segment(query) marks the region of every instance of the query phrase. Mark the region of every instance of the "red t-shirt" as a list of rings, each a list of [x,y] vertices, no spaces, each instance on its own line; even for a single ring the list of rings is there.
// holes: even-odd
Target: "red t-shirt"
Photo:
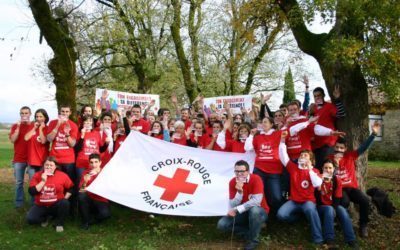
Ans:
[[[332,205],[333,203],[333,197],[337,198],[341,198],[342,196],[342,186],[340,178],[339,178],[336,176],[335,175],[336,181],[336,188],[337,189],[333,190],[333,183],[332,181],[328,182],[323,181],[321,186],[321,190],[319,192],[320,198],[322,205]]]
[[[67,142],[67,138],[64,130],[66,123],[61,124],[53,141],[52,142],[50,153],[49,155],[56,157],[58,163],[63,164],[75,163],[75,157],[74,148],[69,146]],[[76,124],[72,121],[68,119],[68,123],[71,129],[69,133],[71,138],[77,139],[78,132],[78,128]],[[47,133],[50,134],[56,126],[59,120],[54,120],[50,122],[48,128]]]
[[[181,135],[179,138],[175,138],[174,135],[171,138],[171,142],[177,144],[187,146],[187,139],[186,135]]]
[[[88,191],[86,191],[88,196],[92,199],[98,201],[103,202],[107,202],[108,204],[108,200],[105,198],[95,194]],[[90,169],[86,169],[83,173],[79,183],[79,188],[82,188],[84,181],[84,177],[85,175],[90,173],[91,170]],[[87,187],[97,178],[98,174],[94,175],[92,175],[90,176],[90,180],[87,182],[86,187]]]
[[[150,129],[150,122],[141,118],[137,121],[133,121],[130,128],[135,127],[142,133],[147,135]]]
[[[198,147],[199,148],[201,148],[205,149],[209,144],[209,138],[208,134],[204,134],[203,132],[202,136],[199,136],[197,142],[196,142],[195,137],[193,132],[190,136],[192,142],[195,143],[197,143]]]
[[[104,146],[106,136],[101,137],[100,132],[96,131],[97,130],[93,130],[90,132],[86,132],[84,137],[83,144],[81,149],[78,153],[76,161],[76,167],[79,168],[89,168],[89,156],[94,153],[99,154],[100,152],[100,148],[103,144]],[[80,132],[78,138],[81,138]]]
[[[310,174],[308,169],[299,169],[297,165],[290,160],[287,165],[287,169],[290,175],[290,195],[289,199],[299,203],[303,203],[309,201],[316,202],[314,192],[314,188],[311,181]],[[319,171],[314,168],[311,170],[319,175]]]
[[[301,151],[306,149],[311,150],[312,150],[311,142],[311,138],[313,138],[314,134],[314,129],[315,125],[316,124],[312,123],[295,135],[289,136],[286,138],[287,152],[291,160],[294,160],[299,158],[300,154]],[[301,119],[291,123],[288,127],[289,131],[291,127],[303,122],[307,122],[309,120],[307,119]]]
[[[114,153],[116,153],[126,138],[128,136],[124,135],[119,135],[115,141],[114,144],[114,149],[115,147]]]
[[[262,194],[263,196],[260,206],[265,210],[268,215],[269,211],[269,208],[266,201],[264,192],[264,188],[262,180],[258,175],[250,174],[249,182],[244,183],[243,188],[243,196],[242,200],[240,204],[242,204],[248,201],[251,196],[251,195]],[[229,183],[229,198],[232,199],[234,198],[237,192],[236,187],[235,189],[236,183],[236,179],[234,176]]]
[[[318,116],[319,118],[317,122],[319,125],[335,130],[335,125],[337,109],[335,105],[331,103],[323,102],[325,103],[321,106],[317,106],[315,110],[315,116]],[[334,145],[338,137],[334,136],[316,136],[315,134],[315,140],[314,142],[315,148],[320,148],[325,145],[332,146]]]
[[[17,162],[22,163],[26,163],[28,160],[28,143],[24,138],[26,134],[27,133],[33,128],[34,124],[32,123],[21,123],[19,127],[19,134],[15,142],[14,143],[14,152],[13,163]],[[10,135],[9,133],[9,138],[11,138],[11,136],[15,131],[18,127],[15,123],[11,128]]]
[[[245,153],[245,151],[244,147],[245,143],[237,140],[231,140],[227,139],[226,142],[226,144],[225,151],[232,152],[241,153]]]
[[[343,189],[344,188],[358,188],[358,184],[356,170],[356,166],[355,162],[357,159],[359,155],[358,155],[357,151],[352,151],[350,152],[345,152],[343,157],[339,162],[339,166],[337,170],[337,175],[341,180]],[[329,158],[333,160],[334,156],[330,154]]]
[[[253,144],[254,150],[256,154],[255,167],[256,167],[266,173],[273,174],[281,174],[283,170],[283,167],[279,158],[279,146],[281,138],[281,130],[272,132],[270,135],[265,134],[261,134],[257,135],[253,138]]]
[[[35,204],[39,206],[50,206],[54,204],[58,201],[63,199],[65,194],[67,190],[73,187],[73,184],[68,175],[63,172],[57,169],[52,176],[48,176],[45,185],[39,193],[35,195],[34,200],[35,198]],[[41,176],[44,171],[40,171],[35,173],[30,183],[30,187],[36,186],[41,180]]]
[[[46,142],[45,144],[41,143],[40,139],[40,135],[39,128],[37,128],[34,135],[29,139],[28,144],[28,164],[31,166],[37,166],[41,167],[47,157],[49,153],[49,147],[50,143]],[[47,126],[43,128],[43,133],[45,137],[47,133]]]
[[[185,121],[183,121],[185,125],[185,131],[189,128],[191,127],[192,123],[190,119],[189,119]]]

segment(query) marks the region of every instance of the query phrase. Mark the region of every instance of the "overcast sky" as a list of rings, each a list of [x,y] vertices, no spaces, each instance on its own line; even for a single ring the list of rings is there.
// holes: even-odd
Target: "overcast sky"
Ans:
[[[45,82],[41,77],[34,77],[34,69],[40,64],[45,64],[45,58],[51,58],[52,53],[43,38],[43,44],[39,44],[39,31],[34,21],[26,0],[2,0],[0,3],[0,81],[3,91],[0,91],[0,122],[14,122],[19,119],[19,108],[23,106],[30,106],[33,112],[39,108],[45,108],[48,112],[51,118],[57,117],[56,104],[54,100],[55,88],[50,82]],[[324,85],[318,65],[312,57],[305,56],[305,65],[313,74],[310,79],[312,88],[318,86]],[[323,27],[316,22],[311,28],[314,32],[322,32],[327,31],[330,27]],[[90,5],[94,0],[86,0]]]

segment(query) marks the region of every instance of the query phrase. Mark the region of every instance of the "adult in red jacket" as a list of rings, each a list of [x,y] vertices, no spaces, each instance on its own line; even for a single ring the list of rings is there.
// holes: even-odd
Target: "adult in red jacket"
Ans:
[[[341,179],[343,190],[342,204],[345,208],[349,206],[350,201],[359,205],[359,224],[360,234],[363,238],[368,236],[367,225],[369,221],[368,217],[370,208],[369,203],[369,199],[366,194],[361,191],[358,186],[356,168],[356,161],[358,157],[368,150],[380,129],[380,124],[376,122],[372,126],[372,133],[368,138],[357,150],[351,151],[347,151],[346,141],[344,138],[340,138],[335,142],[335,153],[328,157],[336,162],[337,167],[338,165],[337,174]]]
[[[247,124],[241,124],[238,129],[238,133],[235,134],[235,138],[232,139],[225,135],[228,128],[230,125],[230,121],[229,119],[225,122],[224,126],[224,130],[218,134],[218,135],[216,143],[224,150],[228,152],[243,153],[247,152],[244,148],[246,139],[248,138],[251,132],[250,126]]]
[[[282,140],[279,146],[279,157],[283,164],[287,169],[290,176],[290,193],[289,200],[278,209],[277,218],[282,221],[293,222],[298,219],[298,212],[302,212],[305,215],[311,226],[312,240],[315,244],[322,244],[324,240],[322,234],[321,224],[317,209],[316,208],[316,200],[314,194],[315,188],[321,186],[322,180],[317,169],[313,168],[313,156],[312,151],[306,150],[302,151],[297,164],[291,161],[288,156],[286,146],[284,142],[285,140],[285,132],[282,136]]]
[[[89,162],[90,168],[84,171],[80,180],[79,185],[78,205],[81,218],[81,228],[86,230],[89,228],[89,224],[102,222],[103,220],[107,219],[111,216],[109,204],[108,200],[102,197],[92,193],[85,189],[97,178],[102,169],[101,164],[100,154],[91,154],[89,157]],[[94,216],[94,218],[90,217]]]
[[[192,142],[191,138],[192,130],[193,129],[189,128],[185,131],[185,125],[183,121],[176,121],[174,124],[174,131],[171,137],[171,142],[177,144],[185,146],[195,147],[197,146],[196,144]]]
[[[265,117],[262,121],[263,130],[258,134],[249,136],[246,141],[244,149],[247,151],[253,150],[256,154],[255,165],[253,173],[259,175],[262,179],[264,184],[265,194],[266,195],[268,204],[273,212],[276,212],[281,205],[283,200],[281,189],[281,176],[283,169],[281,162],[279,159],[279,144],[282,131],[274,129],[274,120],[269,117]]]
[[[263,224],[268,219],[269,208],[265,199],[263,183],[260,177],[254,174],[250,174],[249,169],[249,164],[245,161],[241,160],[237,162],[236,161],[234,170],[235,176],[229,183],[229,210],[227,215],[218,221],[217,228],[222,231],[229,232],[234,228],[234,232],[243,236],[248,240],[245,249],[255,249],[259,242],[258,238]]]
[[[12,162],[16,184],[15,203],[15,207],[18,208],[22,207],[24,203],[24,188],[23,188],[25,172],[28,165],[28,144],[26,140],[24,140],[25,135],[32,129],[33,125],[30,121],[31,111],[29,107],[25,106],[20,109],[20,115],[21,119],[16,123],[12,125],[11,130],[9,136],[10,141],[14,144],[14,154]],[[29,172],[33,175],[33,171]]]
[[[313,112],[313,116],[318,116],[317,124],[326,127],[330,129],[335,130],[335,123],[337,118],[341,118],[345,117],[345,110],[342,103],[339,98],[340,98],[340,90],[338,86],[335,86],[333,93],[333,104],[331,103],[325,102],[324,97],[325,97],[325,93],[323,89],[319,87],[315,88],[313,92],[315,103]],[[336,136],[314,136],[314,152],[316,160],[316,167],[321,171],[323,163],[329,154],[333,151],[333,147],[337,138]]]
[[[128,135],[131,130],[139,131],[140,132],[147,135],[150,130],[150,122],[142,118],[142,111],[140,105],[136,104],[131,108],[130,112],[127,112],[127,116],[123,120],[126,134]]]
[[[58,169],[55,157],[50,156],[46,160],[43,167],[43,170],[36,173],[30,183],[29,193],[35,197],[35,203],[29,211],[27,215],[27,220],[29,224],[37,224],[42,223],[43,226],[47,225],[47,217],[51,215],[55,220],[56,232],[63,232],[64,220],[68,214],[69,206],[69,202],[68,200],[72,192],[73,183],[69,177],[63,172]]]

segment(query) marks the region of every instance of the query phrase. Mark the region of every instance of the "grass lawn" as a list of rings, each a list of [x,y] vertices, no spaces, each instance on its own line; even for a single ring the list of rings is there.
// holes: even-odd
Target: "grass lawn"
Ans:
[[[82,231],[79,227],[79,219],[69,219],[66,223],[64,233],[58,233],[50,226],[43,228],[39,226],[30,226],[26,224],[25,218],[28,206],[21,210],[14,209],[13,204],[14,187],[11,169],[6,169],[12,157],[12,146],[7,140],[7,132],[0,131],[0,139],[0,226],[0,249],[241,249],[244,243],[235,237],[231,243],[230,234],[219,233],[216,229],[217,218],[176,217],[156,215],[152,219],[148,214],[123,207],[117,204],[112,204],[112,218],[108,221],[101,225],[94,225],[87,231]],[[310,229],[304,220],[292,225],[283,224],[272,219],[267,224],[267,228],[263,229],[261,236],[261,245],[259,249],[313,249],[314,247],[310,242]],[[363,249],[400,249],[400,236],[399,231],[400,215],[399,213],[390,219],[375,214],[371,215],[370,237],[366,240],[360,240],[360,244]],[[396,162],[377,162],[369,162],[370,166],[366,182],[368,187],[377,186],[387,191],[396,207],[400,209],[400,164]],[[344,248],[342,233],[339,229],[336,234],[340,250]]]

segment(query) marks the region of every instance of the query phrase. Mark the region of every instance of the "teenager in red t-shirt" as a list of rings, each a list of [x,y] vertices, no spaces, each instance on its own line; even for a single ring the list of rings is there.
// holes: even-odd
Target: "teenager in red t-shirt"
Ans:
[[[99,154],[100,152],[104,152],[107,148],[111,140],[111,138],[107,136],[102,136],[99,131],[93,128],[93,120],[91,116],[84,116],[82,119],[82,127],[80,127],[80,131],[77,142],[75,146],[75,151],[77,155],[76,164],[76,176],[77,180],[76,184],[78,184],[84,171],[89,168],[89,156],[94,153]]]
[[[142,118],[141,108],[140,105],[136,104],[131,108],[130,112],[127,112],[127,116],[124,120],[124,124],[126,133],[128,135],[131,130],[139,131],[140,132],[147,135],[150,130],[150,122]]]
[[[250,135],[246,140],[244,149],[247,151],[253,150],[256,154],[255,165],[253,173],[259,175],[263,180],[265,192],[268,204],[274,213],[275,213],[282,203],[283,199],[281,189],[281,176],[283,169],[282,165],[279,159],[279,144],[282,131],[274,129],[274,119],[267,117],[262,120],[262,131],[254,136]]]
[[[33,125],[30,121],[31,111],[29,107],[25,106],[20,109],[20,115],[21,119],[16,123],[12,125],[11,130],[9,136],[10,141],[14,144],[14,154],[12,162],[16,184],[15,203],[15,207],[18,208],[22,207],[24,203],[24,188],[23,188],[25,172],[28,165],[28,142],[24,138],[27,133],[32,129]],[[29,174],[33,174],[32,170]]]
[[[116,153],[127,137],[124,126],[122,123],[119,123],[118,125],[118,129],[116,131],[113,136],[114,142],[114,153]]]
[[[228,128],[230,122],[228,119],[224,125],[224,130],[218,134],[217,140],[216,143],[223,149],[228,152],[243,153],[247,152],[244,148],[246,139],[249,137],[251,130],[249,125],[245,124],[241,124],[238,129],[238,133],[235,133],[234,139],[231,139],[226,136],[226,132],[225,132]]]
[[[79,183],[78,205],[81,218],[81,227],[86,230],[89,228],[89,224],[94,222],[98,223],[103,221],[111,216],[108,200],[102,197],[85,190],[97,177],[102,170],[101,165],[101,160],[99,154],[91,154],[89,157],[89,162],[90,168],[85,170],[83,173]],[[94,216],[94,218],[90,217]]]
[[[49,151],[49,143],[46,138],[47,130],[47,124],[49,120],[48,114],[47,114],[46,110],[42,109],[38,109],[34,114],[35,118],[34,126],[32,128],[25,136],[24,138],[28,143],[28,164],[31,169],[35,172],[39,171],[42,167],[45,159],[47,158]]]
[[[269,209],[265,199],[263,183],[261,179],[258,175],[250,174],[249,169],[249,164],[245,161],[241,160],[236,162],[234,168],[235,176],[229,183],[229,210],[226,217],[225,216],[218,221],[217,229],[227,232],[232,232],[233,228],[235,233],[244,236],[248,241],[246,244],[245,249],[255,249],[259,243],[259,239],[258,238],[263,224],[267,221]]]
[[[217,120],[218,121],[214,121],[212,126],[213,128],[212,134],[207,134],[206,139],[206,145],[205,149],[207,149],[217,151],[226,151],[220,147],[216,142],[218,135],[223,129],[223,125],[222,122]]]
[[[50,156],[46,160],[42,171],[37,172],[32,179],[30,183],[29,193],[35,197],[35,203],[29,211],[27,215],[27,220],[29,224],[37,224],[42,223],[43,226],[47,224],[46,220],[49,215],[53,216],[55,220],[56,232],[63,232],[63,224],[69,210],[69,199],[72,193],[73,182],[71,180],[67,175],[58,169],[55,157]]]
[[[335,246],[334,242],[335,236],[334,223],[335,217],[338,217],[343,229],[345,242],[353,249],[357,247],[357,243],[352,224],[352,221],[346,209],[339,204],[342,197],[342,186],[340,178],[334,173],[335,169],[334,162],[329,159],[324,162],[322,175],[323,181],[321,185],[318,189],[317,196],[318,211],[320,216],[323,228],[323,234],[325,242],[327,243],[329,248],[334,248]]]
[[[285,143],[284,144],[288,132],[284,132],[279,146],[279,157],[282,163],[288,170],[290,177],[290,193],[289,200],[280,207],[277,213],[277,218],[282,221],[293,222],[298,219],[298,212],[302,212],[306,217],[309,222],[311,227],[312,239],[315,244],[322,244],[324,240],[322,235],[321,224],[317,209],[316,208],[316,200],[314,194],[315,189],[321,185],[322,181],[321,177],[319,175],[319,171],[312,166],[314,160],[312,151],[306,150],[302,151],[297,164],[289,160]]]
[[[51,121],[48,127],[47,133],[47,137],[48,141],[52,143],[51,148],[49,155],[55,157],[62,171],[63,171],[69,176],[72,181],[76,182],[75,173],[75,157],[74,146],[75,146],[78,134],[78,126],[72,121],[68,119],[71,114],[71,109],[68,105],[60,106],[60,110],[58,119]]]
[[[340,100],[340,90],[338,86],[335,86],[333,93],[332,103],[325,102],[324,97],[325,97],[325,93],[323,89],[319,87],[315,88],[313,92],[315,104],[314,107],[313,116],[319,116],[317,124],[326,127],[330,129],[335,130],[335,123],[337,119],[345,117],[345,110],[343,105]],[[314,136],[314,152],[316,159],[316,167],[321,170],[323,162],[332,151],[334,145],[337,138],[336,136]]]
[[[108,143],[107,147],[101,148],[101,153],[102,167],[103,167],[109,162],[112,157],[114,153],[113,129],[112,120],[112,116],[111,112],[103,112],[100,118],[100,125],[98,128],[98,130],[102,139],[107,141]]]
[[[148,133],[149,136],[162,140],[167,141],[169,142],[170,140],[169,130],[168,129],[167,122],[163,122],[163,123],[159,121],[155,121],[151,126],[150,130]],[[165,127],[164,125],[165,123]]]
[[[366,194],[359,189],[357,180],[356,161],[360,155],[367,151],[372,144],[376,135],[380,129],[380,124],[376,122],[372,126],[372,133],[368,138],[357,150],[351,151],[347,151],[346,140],[340,137],[335,144],[334,150],[335,150],[334,154],[329,156],[330,159],[334,160],[337,166],[338,166],[337,173],[341,180],[343,189],[343,195],[342,204],[345,208],[349,206],[350,201],[359,205],[359,222],[360,234],[363,238],[368,236],[367,225],[369,221],[368,217],[370,208],[369,199]]]
[[[207,146],[209,141],[209,137],[207,133],[206,132],[204,123],[203,123],[199,121],[194,124],[194,131],[191,135],[190,137],[193,144],[197,146],[196,147],[205,149]]]

